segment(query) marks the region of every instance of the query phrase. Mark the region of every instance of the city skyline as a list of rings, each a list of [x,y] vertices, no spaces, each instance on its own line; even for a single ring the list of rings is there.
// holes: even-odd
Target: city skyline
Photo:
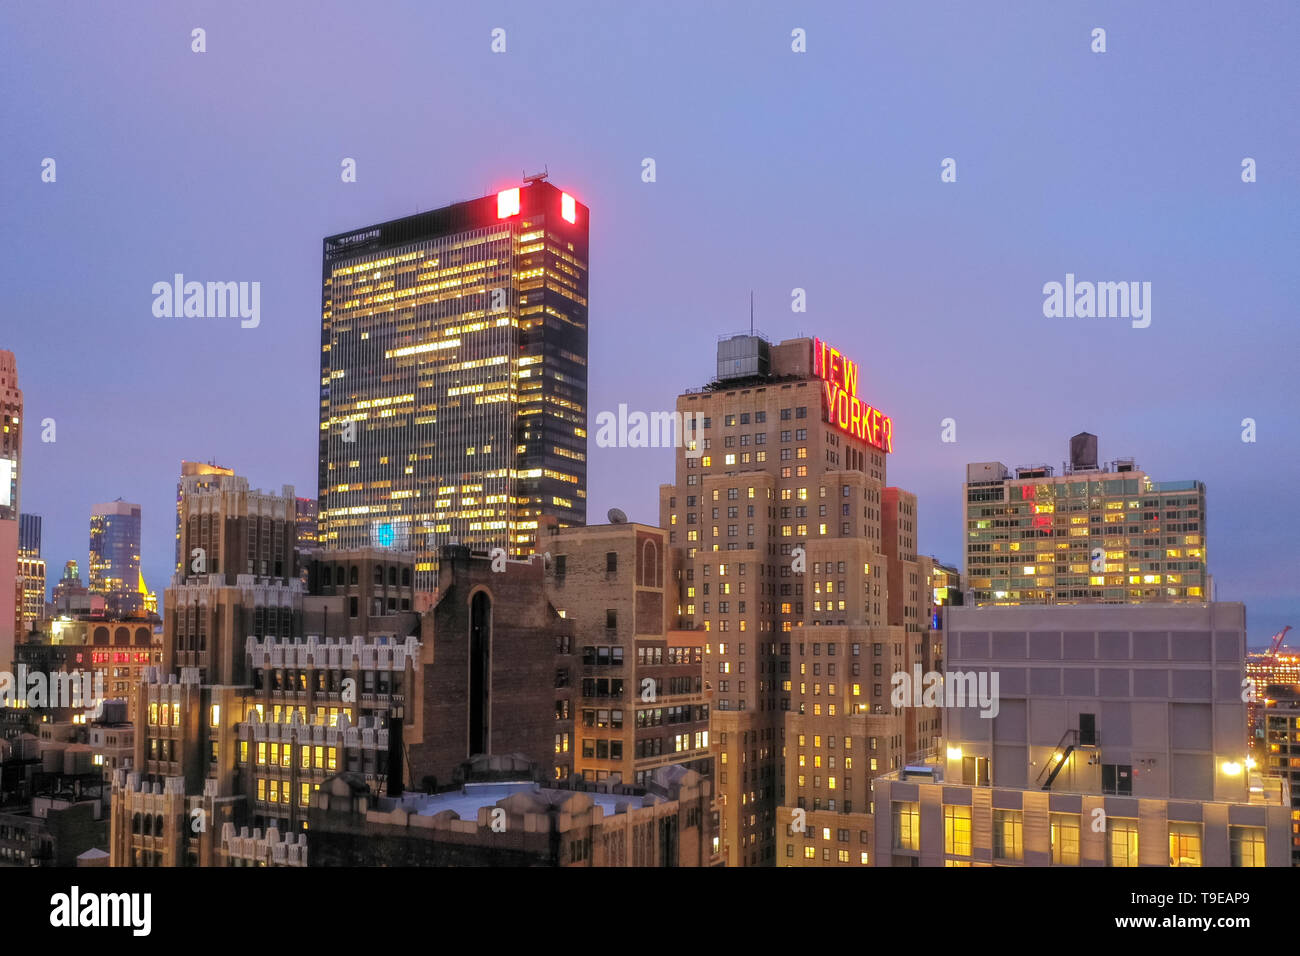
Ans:
[[[60,23],[19,9],[4,12],[19,63],[48,77],[29,100],[0,107],[24,150],[4,153],[16,220],[35,225],[0,238],[7,259],[27,265],[7,300],[9,314],[50,317],[6,328],[26,397],[23,510],[45,516],[43,555],[52,569],[71,557],[87,568],[84,525],[94,503],[121,497],[143,505],[144,577],[159,592],[170,578],[175,482],[182,459],[223,461],[257,486],[314,495],[319,237],[520,184],[518,174],[543,165],[596,214],[588,419],[619,406],[668,411],[673,395],[711,380],[714,338],[745,329],[753,290],[757,328],[774,340],[821,335],[861,362],[864,391],[895,419],[894,482],[919,496],[918,551],[961,562],[961,487],[966,463],[1062,461],[1068,434],[1099,434],[1103,459],[1133,456],[1155,477],[1205,482],[1212,566],[1220,600],[1243,600],[1252,646],[1298,616],[1295,568],[1287,537],[1300,508],[1285,491],[1300,445],[1283,393],[1297,334],[1292,324],[1296,132],[1277,113],[1294,10],[1267,4],[1250,23],[1193,10],[1175,37],[1157,12],[1106,9],[1071,25],[1038,11],[998,24],[956,7],[924,26],[913,11],[793,12],[761,6],[752,20],[699,11],[686,29],[673,6],[620,18],[593,10],[581,23],[582,64],[549,53],[575,47],[572,26],[520,8],[500,14],[510,46],[490,62],[488,15],[414,13],[390,71],[338,94],[359,117],[348,132],[319,134],[309,69],[265,71],[247,57],[273,36],[291,67],[342,59],[335,32],[297,36],[288,13],[268,10],[255,29],[236,13],[203,14],[211,41],[205,60],[188,52],[188,13],[127,25],[87,13],[85,34],[55,35]],[[615,506],[652,525],[671,450],[602,449],[588,441],[589,521]],[[446,105],[429,128],[401,127],[361,106],[387,82],[418,89],[433,69],[415,55],[423,37],[458,38],[437,69],[482,79],[476,103]],[[149,287],[178,273],[202,280],[261,281],[261,324],[154,317]],[[1151,282],[1149,328],[1111,319],[1046,318],[1042,287],[1067,278]],[[218,126],[233,151],[210,150],[185,113],[216,80],[248,126]],[[115,57],[120,49],[167,52],[168,89]],[[92,262],[79,225],[84,216],[114,224],[122,238]],[[365,47],[381,39],[364,16],[336,7],[338,34]],[[304,108],[288,120],[257,97],[265,84]],[[98,290],[95,311],[64,272],[71,261]],[[1110,52],[1089,52],[1091,18],[1110,30]],[[790,53],[791,26],[808,30],[808,53]],[[96,72],[111,74],[126,96],[98,92]],[[41,183],[39,161],[58,158],[58,181]],[[1241,182],[1242,157],[1258,161],[1258,182]],[[662,45],[674,46],[677,71],[657,67]],[[357,182],[342,182],[339,163],[356,158]],[[790,312],[793,289],[806,291],[807,312]],[[700,89],[713,89],[731,108],[721,115]],[[956,158],[957,182],[940,180],[946,157]],[[1244,418],[1258,423],[1257,442],[1241,441]],[[1172,66],[1191,56],[1204,67],[1192,76]],[[643,182],[643,159],[656,160],[657,181]],[[956,442],[940,440],[946,418],[956,420]],[[44,419],[55,420],[57,440],[41,442]],[[930,76],[935,56],[951,66]]]

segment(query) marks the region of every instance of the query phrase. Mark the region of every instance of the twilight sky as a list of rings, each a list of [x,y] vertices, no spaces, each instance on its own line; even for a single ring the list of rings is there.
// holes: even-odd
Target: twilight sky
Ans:
[[[261,486],[315,496],[321,237],[495,191],[548,164],[552,181],[591,207],[590,411],[671,409],[676,393],[712,377],[716,337],[746,330],[752,289],[758,328],[773,339],[819,334],[862,364],[861,396],[895,418],[889,482],[918,493],[921,550],[960,563],[961,486],[967,461],[1061,462],[1071,433],[1098,433],[1103,460],[1131,456],[1157,480],[1200,479],[1208,484],[1209,562],[1221,600],[1246,601],[1251,643],[1300,618],[1296,312],[1300,166],[1294,47],[1300,15],[1294,2],[876,3],[314,2],[7,4],[0,7],[0,165],[6,226],[0,234],[0,347],[15,351],[26,404],[24,511],[41,514],[51,579],[69,557],[86,566],[90,506],[119,496],[143,504],[145,578],[160,595],[172,570],[175,484],[181,459],[217,459]],[[618,505],[634,520],[657,524],[657,485],[672,478],[670,450],[596,448],[589,446],[589,520]],[[261,321],[154,318],[151,287],[179,272],[193,279],[261,282]],[[1044,318],[1042,286],[1070,273],[1080,280],[1151,282],[1151,325],[1137,330],[1127,319]],[[358,182],[340,182],[342,158],[357,159]],[[206,29],[207,53],[191,53],[192,28]],[[940,422],[956,419],[957,442],[940,442]],[[1242,158],[1256,160],[1258,182],[1242,183]],[[490,52],[494,27],[506,29],[506,53]],[[806,30],[807,53],[791,52],[792,29]],[[1091,52],[1093,28],[1105,28],[1107,53]],[[56,159],[57,182],[41,182],[43,158]],[[807,312],[791,312],[793,288],[806,289]],[[1243,444],[1241,420],[1257,421],[1257,442]],[[956,159],[957,182],[939,181],[946,157]],[[56,442],[40,441],[42,419],[56,420]],[[644,157],[656,160],[657,182],[641,182]]]

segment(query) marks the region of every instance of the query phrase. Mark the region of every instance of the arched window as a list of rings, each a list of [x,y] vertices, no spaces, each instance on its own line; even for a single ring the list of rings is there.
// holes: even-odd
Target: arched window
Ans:
[[[356,565],[352,565],[350,569],[349,581],[350,585],[354,585],[358,584],[358,569]]]
[[[138,812],[133,815],[132,822],[132,833],[137,834],[141,833],[141,814]]]
[[[389,568],[388,582],[390,586],[397,586],[397,570],[395,566]]]
[[[331,585],[331,567],[325,564],[321,569],[322,580],[321,581],[322,585],[327,587]]]
[[[156,836],[162,836],[164,832],[164,824],[162,815],[155,815],[154,822],[154,832]]]
[[[404,587],[410,585],[411,581],[411,572],[409,567],[407,567],[402,569],[402,584]]]
[[[375,566],[374,583],[377,585],[383,585],[383,566],[378,564]]]

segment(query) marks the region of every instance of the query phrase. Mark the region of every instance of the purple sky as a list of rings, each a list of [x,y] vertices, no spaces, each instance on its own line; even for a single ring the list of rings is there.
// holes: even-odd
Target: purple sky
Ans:
[[[1074,431],[1098,433],[1103,459],[1131,455],[1158,480],[1200,479],[1208,484],[1210,564],[1221,600],[1245,600],[1252,644],[1300,617],[1296,549],[1300,432],[1295,413],[1299,137],[1294,117],[1296,8],[1293,2],[1215,3],[911,4],[553,3],[7,4],[0,8],[0,174],[5,182],[0,346],[16,352],[27,405],[23,510],[42,514],[51,577],[72,556],[85,568],[90,505],[120,496],[144,505],[144,574],[160,595],[173,565],[174,490],[180,459],[217,459],[264,487],[315,495],[321,237],[493,191],[540,167],[592,209],[590,410],[671,408],[675,394],[712,376],[716,336],[745,330],[753,289],[759,328],[774,339],[819,334],[862,363],[861,395],[895,418],[889,481],[919,494],[921,550],[960,562],[960,487],[967,461],[1059,462]],[[657,485],[672,476],[669,450],[607,450],[590,447],[589,516],[596,522],[615,505],[635,520],[657,523]],[[1070,271],[1080,279],[1152,282],[1152,325],[1136,330],[1124,319],[1044,319],[1042,285]],[[153,317],[151,286],[179,272],[192,279],[260,281],[262,323]],[[358,183],[340,182],[342,158],[357,159]],[[507,53],[490,53],[492,28],[506,28]],[[939,442],[943,418],[957,419],[957,443]],[[207,29],[207,53],[190,52],[192,28]],[[792,288],[807,289],[807,313],[790,312]],[[1257,160],[1258,183],[1241,182],[1242,157]],[[957,183],[939,182],[944,157],[957,159]],[[1091,30],[1106,28],[1108,52],[1091,53]],[[807,30],[807,53],[790,52],[792,28]],[[42,158],[57,160],[57,183],[40,182]],[[57,442],[41,443],[39,422],[56,419]],[[641,182],[642,158],[656,159],[657,183]],[[1244,417],[1257,420],[1257,443],[1240,441]]]

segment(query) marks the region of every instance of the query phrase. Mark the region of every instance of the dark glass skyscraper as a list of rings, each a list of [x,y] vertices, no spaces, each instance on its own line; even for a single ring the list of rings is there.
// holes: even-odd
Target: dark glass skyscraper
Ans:
[[[90,533],[89,591],[103,597],[108,611],[120,614],[132,613],[143,609],[145,596],[141,574],[141,506],[119,500],[95,505],[92,510]]]
[[[434,587],[434,551],[452,538],[476,549],[503,547],[512,555],[531,553],[542,516],[552,516],[563,526],[585,523],[586,476],[588,208],[540,177],[518,188],[327,238],[323,246],[318,540],[323,548],[392,547],[417,552],[416,587]]]

